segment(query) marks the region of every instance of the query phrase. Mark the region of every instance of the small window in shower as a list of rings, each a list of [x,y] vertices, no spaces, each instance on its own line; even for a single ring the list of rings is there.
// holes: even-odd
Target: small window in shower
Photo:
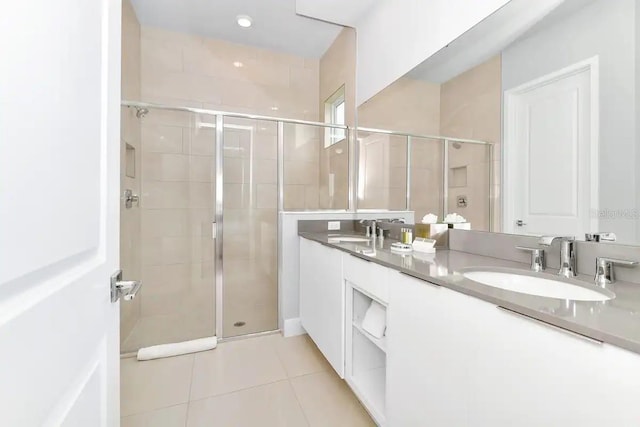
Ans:
[[[339,89],[325,101],[325,123],[337,125],[346,125],[346,123],[345,89],[344,85]],[[325,148],[326,148],[343,140],[346,138],[346,129],[330,129],[325,134]]]
[[[135,178],[136,173],[135,156],[135,148],[126,142],[125,163],[125,172],[126,176],[131,178]]]

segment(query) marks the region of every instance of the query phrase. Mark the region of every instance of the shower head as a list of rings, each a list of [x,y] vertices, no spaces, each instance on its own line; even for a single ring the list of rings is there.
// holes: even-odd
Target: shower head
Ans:
[[[143,118],[148,114],[149,110],[146,108],[139,107],[135,107],[136,109],[136,117],[139,118]]]

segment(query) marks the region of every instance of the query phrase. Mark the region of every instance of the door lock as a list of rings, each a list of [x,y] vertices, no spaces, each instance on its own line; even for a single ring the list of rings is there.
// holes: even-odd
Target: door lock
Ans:
[[[520,227],[527,225],[523,220],[519,219],[517,221],[516,219],[516,224],[519,228]]]
[[[111,287],[111,302],[114,303],[118,301],[122,296],[125,301],[129,301],[135,298],[142,285],[142,281],[126,281],[122,280],[122,270],[117,270],[111,277],[110,283]]]

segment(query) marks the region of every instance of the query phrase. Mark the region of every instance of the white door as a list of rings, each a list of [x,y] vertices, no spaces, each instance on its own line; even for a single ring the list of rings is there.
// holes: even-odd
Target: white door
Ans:
[[[119,306],[110,302],[109,277],[118,267],[120,63],[120,0],[4,1],[0,18],[0,233],[0,425],[9,427],[36,426],[119,426]]]
[[[583,237],[585,233],[596,230],[597,224],[592,213],[597,203],[597,62],[590,61],[559,71],[505,93],[505,140],[504,144],[506,166],[505,187],[505,231],[523,234],[555,234]]]

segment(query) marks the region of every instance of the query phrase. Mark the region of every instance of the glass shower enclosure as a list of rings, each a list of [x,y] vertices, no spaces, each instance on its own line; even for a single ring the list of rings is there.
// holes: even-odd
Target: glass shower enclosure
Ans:
[[[325,150],[321,142],[326,127],[347,128],[310,122],[129,102],[124,102],[122,109],[122,190],[135,196],[128,204],[123,200],[121,215],[121,263],[126,279],[141,279],[144,284],[135,300],[121,306],[121,347],[123,353],[133,352],[143,347],[213,336],[224,338],[271,331],[278,329],[278,213],[286,208],[318,209],[326,205],[347,206],[348,149]],[[327,178],[320,172],[326,169]]]

